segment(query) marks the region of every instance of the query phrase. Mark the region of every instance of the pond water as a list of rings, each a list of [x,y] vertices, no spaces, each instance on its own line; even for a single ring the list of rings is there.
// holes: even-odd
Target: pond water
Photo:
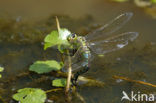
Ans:
[[[0,102],[1,103],[13,103],[11,96],[19,89],[26,87],[34,87],[41,88],[44,90],[52,89],[51,84],[51,80],[47,79],[44,74],[40,76],[36,74],[28,72],[28,69],[31,64],[37,60],[47,60],[52,59],[59,60],[59,55],[55,49],[49,49],[45,51],[43,49],[43,40],[46,35],[56,28],[55,19],[56,14],[60,21],[61,27],[64,27],[80,35],[84,35],[93,29],[95,24],[104,24],[106,23],[118,15],[125,12],[133,12],[134,15],[130,21],[120,30],[115,33],[120,33],[128,31],[135,31],[140,34],[138,38],[132,43],[120,50],[108,54],[103,57],[96,56],[92,62],[91,69],[83,75],[104,82],[106,86],[102,87],[95,87],[78,86],[77,89],[78,93],[83,97],[86,103],[121,103],[122,91],[125,91],[130,94],[131,91],[146,93],[156,93],[156,88],[149,86],[132,82],[124,81],[120,81],[112,78],[115,75],[120,76],[127,77],[133,80],[137,80],[144,81],[149,83],[156,84],[156,28],[156,20],[151,18],[149,15],[145,14],[144,10],[135,6],[132,2],[122,3],[117,3],[111,2],[107,0],[80,0],[76,1],[70,0],[48,0],[44,1],[40,0],[36,1],[37,0],[16,0],[12,1],[6,0],[0,2],[0,65],[5,68],[4,72],[2,73],[3,77],[0,81],[0,96],[5,100]],[[49,99],[54,100],[54,103],[65,103],[64,91],[53,93],[48,95]],[[82,103],[78,98],[73,96],[73,103]],[[129,103],[128,101],[124,103]]]

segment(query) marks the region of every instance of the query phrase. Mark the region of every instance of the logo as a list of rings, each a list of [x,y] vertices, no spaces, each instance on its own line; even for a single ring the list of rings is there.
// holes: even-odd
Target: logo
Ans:
[[[139,91],[136,93],[133,91],[132,90],[129,96],[125,91],[122,91],[123,97],[122,95],[121,101],[125,100],[132,101],[155,101],[156,99],[155,95],[153,94],[143,94]]]

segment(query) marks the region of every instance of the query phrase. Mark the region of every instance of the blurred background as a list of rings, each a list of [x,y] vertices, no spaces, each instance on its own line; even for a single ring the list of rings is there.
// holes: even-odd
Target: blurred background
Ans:
[[[93,29],[99,24],[105,24],[117,16],[123,13],[128,12],[133,12],[133,16],[131,20],[120,30],[115,33],[120,33],[128,31],[134,31],[140,34],[138,38],[132,43],[125,48],[116,52],[111,53],[102,58],[97,57],[92,64],[91,70],[84,75],[104,82],[111,85],[106,87],[101,88],[93,87],[78,87],[78,91],[84,98],[87,103],[121,103],[120,101],[122,94],[123,89],[128,92],[132,90],[141,91],[145,93],[155,93],[155,88],[141,85],[124,81],[118,82],[112,79],[112,75],[118,75],[128,77],[135,80],[139,80],[148,82],[156,84],[156,77],[155,79],[156,71],[156,7],[155,0],[12,0],[0,0],[0,66],[3,66],[5,69],[3,73],[2,72],[3,77],[0,84],[0,96],[3,97],[6,103],[14,103],[11,97],[17,90],[26,86],[31,87],[36,87],[41,88],[45,90],[51,88],[51,84],[47,82],[42,84],[28,84],[31,82],[30,78],[26,77],[16,80],[12,80],[12,78],[21,73],[27,72],[30,65],[37,60],[43,60],[54,59],[59,60],[58,56],[56,55],[57,51],[50,49],[43,51],[43,41],[44,37],[52,31],[56,29],[55,16],[58,16],[60,23],[61,27],[67,28],[71,31],[76,33],[79,35],[85,35]],[[64,103],[65,96],[60,93],[49,95],[52,101],[54,95],[59,96],[59,98],[54,98],[54,103]],[[74,98],[75,103],[80,103]]]
[[[16,22],[23,22],[23,21],[31,23],[42,22],[40,21],[46,20],[51,17],[58,16],[65,16],[75,20],[88,18],[93,19],[92,21],[88,21],[85,26],[85,27],[89,25],[90,24],[99,24],[97,23],[103,24],[110,20],[114,17],[122,13],[127,12],[133,12],[134,16],[131,21],[126,25],[130,25],[125,28],[129,28],[134,31],[138,31],[145,37],[141,39],[151,40],[154,41],[155,34],[154,36],[153,33],[155,33],[155,29],[152,29],[155,27],[156,11],[155,3],[152,2],[152,0],[95,0],[81,0],[77,1],[69,0],[60,0],[62,1],[56,0],[48,0],[44,1],[40,0],[26,0],[20,1],[22,0],[6,1],[8,0],[3,1],[1,0],[0,7],[0,17],[4,19],[9,19],[16,20]],[[74,28],[74,24],[68,23],[72,25],[73,25],[73,29]],[[49,22],[56,22],[51,20],[50,20]],[[3,22],[4,24],[4,20],[2,20]],[[7,23],[9,22],[8,20]],[[79,28],[81,27],[76,27]],[[75,32],[77,31],[72,31]],[[148,36],[151,35],[153,36]]]

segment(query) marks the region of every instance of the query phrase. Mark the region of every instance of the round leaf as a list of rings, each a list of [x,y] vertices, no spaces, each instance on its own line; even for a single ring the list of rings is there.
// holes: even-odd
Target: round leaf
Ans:
[[[2,67],[0,67],[0,72],[3,72],[4,68]]]
[[[38,74],[51,72],[52,70],[57,71],[61,69],[61,67],[60,63],[54,60],[48,60],[46,61],[37,61],[33,64],[30,66],[29,70],[32,71],[39,73]]]
[[[2,67],[0,67],[0,72],[3,72],[4,68]],[[1,73],[0,75],[0,79],[2,77]]]
[[[44,47],[45,50],[50,47],[58,45],[69,45],[69,41],[68,43],[67,38],[70,33],[71,32],[66,29],[60,29],[59,34],[58,31],[53,31],[45,37],[44,42],[45,42]]]
[[[52,81],[52,86],[59,87],[65,87],[66,85],[66,79],[64,78],[60,78],[62,79],[56,79]]]
[[[21,89],[17,91],[19,92],[13,95],[13,99],[17,100],[15,101],[20,101],[20,103],[44,103],[46,99],[46,94],[43,90],[34,88],[23,88],[25,89]]]

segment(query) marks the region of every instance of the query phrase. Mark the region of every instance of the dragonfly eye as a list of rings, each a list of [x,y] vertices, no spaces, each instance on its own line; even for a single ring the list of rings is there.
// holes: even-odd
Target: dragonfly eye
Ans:
[[[76,36],[76,34],[74,32],[72,35],[72,38],[75,38]]]

